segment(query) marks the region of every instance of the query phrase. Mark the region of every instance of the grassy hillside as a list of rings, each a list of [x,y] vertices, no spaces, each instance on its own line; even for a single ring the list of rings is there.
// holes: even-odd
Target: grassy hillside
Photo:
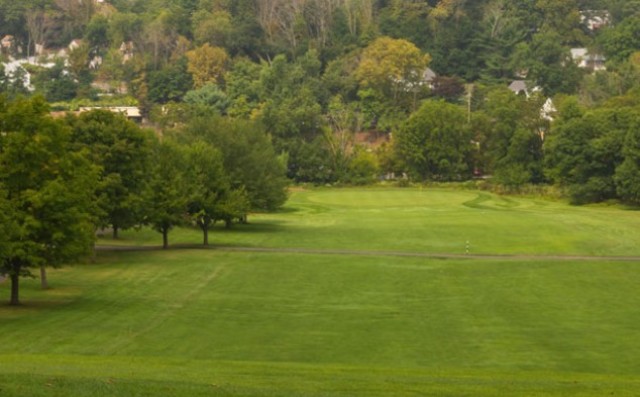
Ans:
[[[60,269],[51,273],[52,290],[39,291],[37,279],[24,282],[24,308],[0,307],[0,396],[211,396],[411,396],[415,395],[472,396],[571,396],[634,395],[640,387],[639,294],[640,269],[634,261],[583,260],[525,257],[498,259],[441,259],[370,254],[369,250],[404,252],[454,252],[452,240],[484,241],[488,253],[632,255],[639,213],[612,209],[567,207],[562,204],[498,198],[472,192],[350,189],[297,192],[284,213],[252,217],[252,225],[214,233],[217,249],[99,253],[97,263]],[[232,252],[220,246],[283,247],[365,250],[367,255],[296,252]],[[157,244],[158,235],[144,231],[128,233],[122,244]],[[529,242],[529,251],[509,245],[506,228]],[[174,241],[193,242],[200,236],[193,230],[176,231]],[[8,296],[8,284],[0,284],[0,296]]]

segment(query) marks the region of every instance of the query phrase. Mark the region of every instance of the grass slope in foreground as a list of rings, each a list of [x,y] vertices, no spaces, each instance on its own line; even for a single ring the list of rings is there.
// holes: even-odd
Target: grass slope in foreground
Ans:
[[[28,304],[21,308],[0,307],[0,396],[158,396],[353,396],[412,395],[477,396],[570,396],[635,395],[640,388],[640,321],[638,317],[640,269],[634,262],[526,260],[441,260],[418,258],[231,252],[216,250],[101,253],[97,264],[67,268],[52,272],[53,291],[38,291],[37,280],[26,281],[23,297]],[[290,217],[302,217],[312,229],[315,215],[294,195],[294,209],[278,215],[281,223],[293,222]],[[348,211],[328,201],[320,212],[320,224],[334,216],[337,232]],[[260,232],[255,229],[247,234],[275,244],[287,244],[288,232]],[[557,216],[574,209],[551,203],[543,208],[557,207]],[[386,247],[399,249],[390,233]],[[8,284],[0,285],[0,294],[8,294]],[[447,197],[441,191],[433,197]]]

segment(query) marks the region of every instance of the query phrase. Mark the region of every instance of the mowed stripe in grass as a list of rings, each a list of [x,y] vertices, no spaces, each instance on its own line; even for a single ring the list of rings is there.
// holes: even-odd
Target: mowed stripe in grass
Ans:
[[[525,263],[466,260],[425,260],[417,258],[380,258],[300,255],[220,253],[211,250],[107,254],[99,264],[65,269],[51,273],[55,289],[50,292],[37,292],[35,282],[26,284],[24,300],[31,303],[19,310],[0,308],[3,321],[0,337],[0,372],[34,376],[72,376],[60,372],[58,358],[82,369],[84,357],[93,369],[80,377],[123,377],[120,365],[131,370],[130,380],[144,385],[145,376],[136,376],[138,365],[203,366],[194,382],[215,382],[217,372],[244,396],[242,377],[224,369],[230,361],[248,378],[260,383],[270,381],[264,369],[273,363],[300,372],[300,378],[283,377],[284,370],[271,374],[278,385],[300,382],[298,386],[289,385],[291,392],[314,391],[323,376],[305,380],[305,365],[334,374],[360,372],[359,393],[367,396],[367,383],[387,391],[380,377],[386,371],[392,378],[407,370],[416,378],[408,382],[420,390],[420,379],[436,371],[452,378],[470,376],[474,387],[497,387],[505,376],[515,376],[515,390],[525,391],[529,381],[549,386],[565,375],[587,382],[601,376],[606,383],[619,376],[624,389],[640,370],[639,321],[636,315],[640,300],[636,292],[640,273],[634,264],[598,262]],[[151,382],[176,381],[175,376],[156,374]],[[45,308],[39,305],[44,299],[52,301]],[[344,386],[347,378],[335,381]]]

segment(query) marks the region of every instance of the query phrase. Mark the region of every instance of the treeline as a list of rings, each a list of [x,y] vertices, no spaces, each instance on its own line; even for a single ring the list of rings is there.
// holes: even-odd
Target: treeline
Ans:
[[[285,164],[276,156],[269,138],[254,122],[225,120],[215,116],[198,117],[160,139],[120,115],[100,110],[55,119],[49,116],[49,107],[42,98],[7,101],[0,96],[0,272],[11,279],[11,304],[19,304],[19,279],[40,267],[41,282],[46,289],[46,268],[75,261],[89,255],[98,229],[111,228],[115,237],[120,230],[146,224],[163,234],[163,247],[168,247],[168,232],[177,225],[195,225],[203,231],[203,243],[208,245],[208,231],[215,222],[224,222],[228,228],[236,221],[246,222],[249,211],[277,209],[286,199]]]
[[[625,95],[614,97],[596,106],[585,107],[573,96],[558,97],[553,122],[540,113],[545,99],[537,94],[529,98],[515,95],[507,89],[497,89],[482,95],[481,106],[471,112],[460,106],[442,101],[426,101],[400,128],[393,141],[389,167],[401,171],[405,170],[419,180],[457,181],[470,179],[473,174],[489,176],[489,183],[515,191],[526,185],[533,184],[558,186],[576,205],[615,199],[631,205],[640,206],[640,90],[635,90]]]
[[[13,34],[24,55],[40,48],[66,47],[71,39],[83,38],[63,59],[48,68],[25,65],[36,93],[41,93],[57,108],[73,108],[82,103],[138,104],[151,124],[162,132],[212,113],[231,123],[257,123],[268,133],[290,179],[304,183],[370,183],[382,177],[446,181],[490,176],[493,182],[515,189],[526,184],[554,184],[564,188],[576,203],[616,198],[634,203],[623,187],[623,169],[629,168],[626,132],[633,128],[617,115],[599,124],[598,134],[585,130],[568,140],[565,125],[569,109],[578,109],[583,118],[620,108],[633,113],[640,82],[640,0],[150,0],[65,1],[61,0],[0,1],[0,34]],[[576,150],[571,145],[599,146],[604,135],[616,142],[617,155],[605,156],[600,147],[558,160],[559,152]],[[9,72],[0,75],[0,88],[10,97],[30,94]],[[512,80],[521,80],[518,96],[506,88]],[[581,49],[579,58],[572,57],[571,48]]]

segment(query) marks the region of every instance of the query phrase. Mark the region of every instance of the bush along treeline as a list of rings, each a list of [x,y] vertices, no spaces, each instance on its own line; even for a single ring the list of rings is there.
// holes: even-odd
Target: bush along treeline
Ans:
[[[118,231],[140,225],[149,225],[163,235],[163,247],[167,248],[169,231],[177,225],[195,225],[203,231],[203,244],[209,244],[208,231],[215,222],[223,222],[228,228],[235,222],[246,222],[249,211],[273,211],[285,203],[287,183],[283,159],[276,155],[270,139],[259,125],[253,122],[226,119],[219,116],[202,116],[169,132],[162,138],[117,114],[101,109],[55,119],[50,116],[48,103],[41,97],[9,101],[0,96],[0,273],[11,279],[11,305],[19,304],[19,280],[39,269],[43,288],[47,288],[46,269],[81,260],[91,254],[97,229],[110,228],[116,238]]]

